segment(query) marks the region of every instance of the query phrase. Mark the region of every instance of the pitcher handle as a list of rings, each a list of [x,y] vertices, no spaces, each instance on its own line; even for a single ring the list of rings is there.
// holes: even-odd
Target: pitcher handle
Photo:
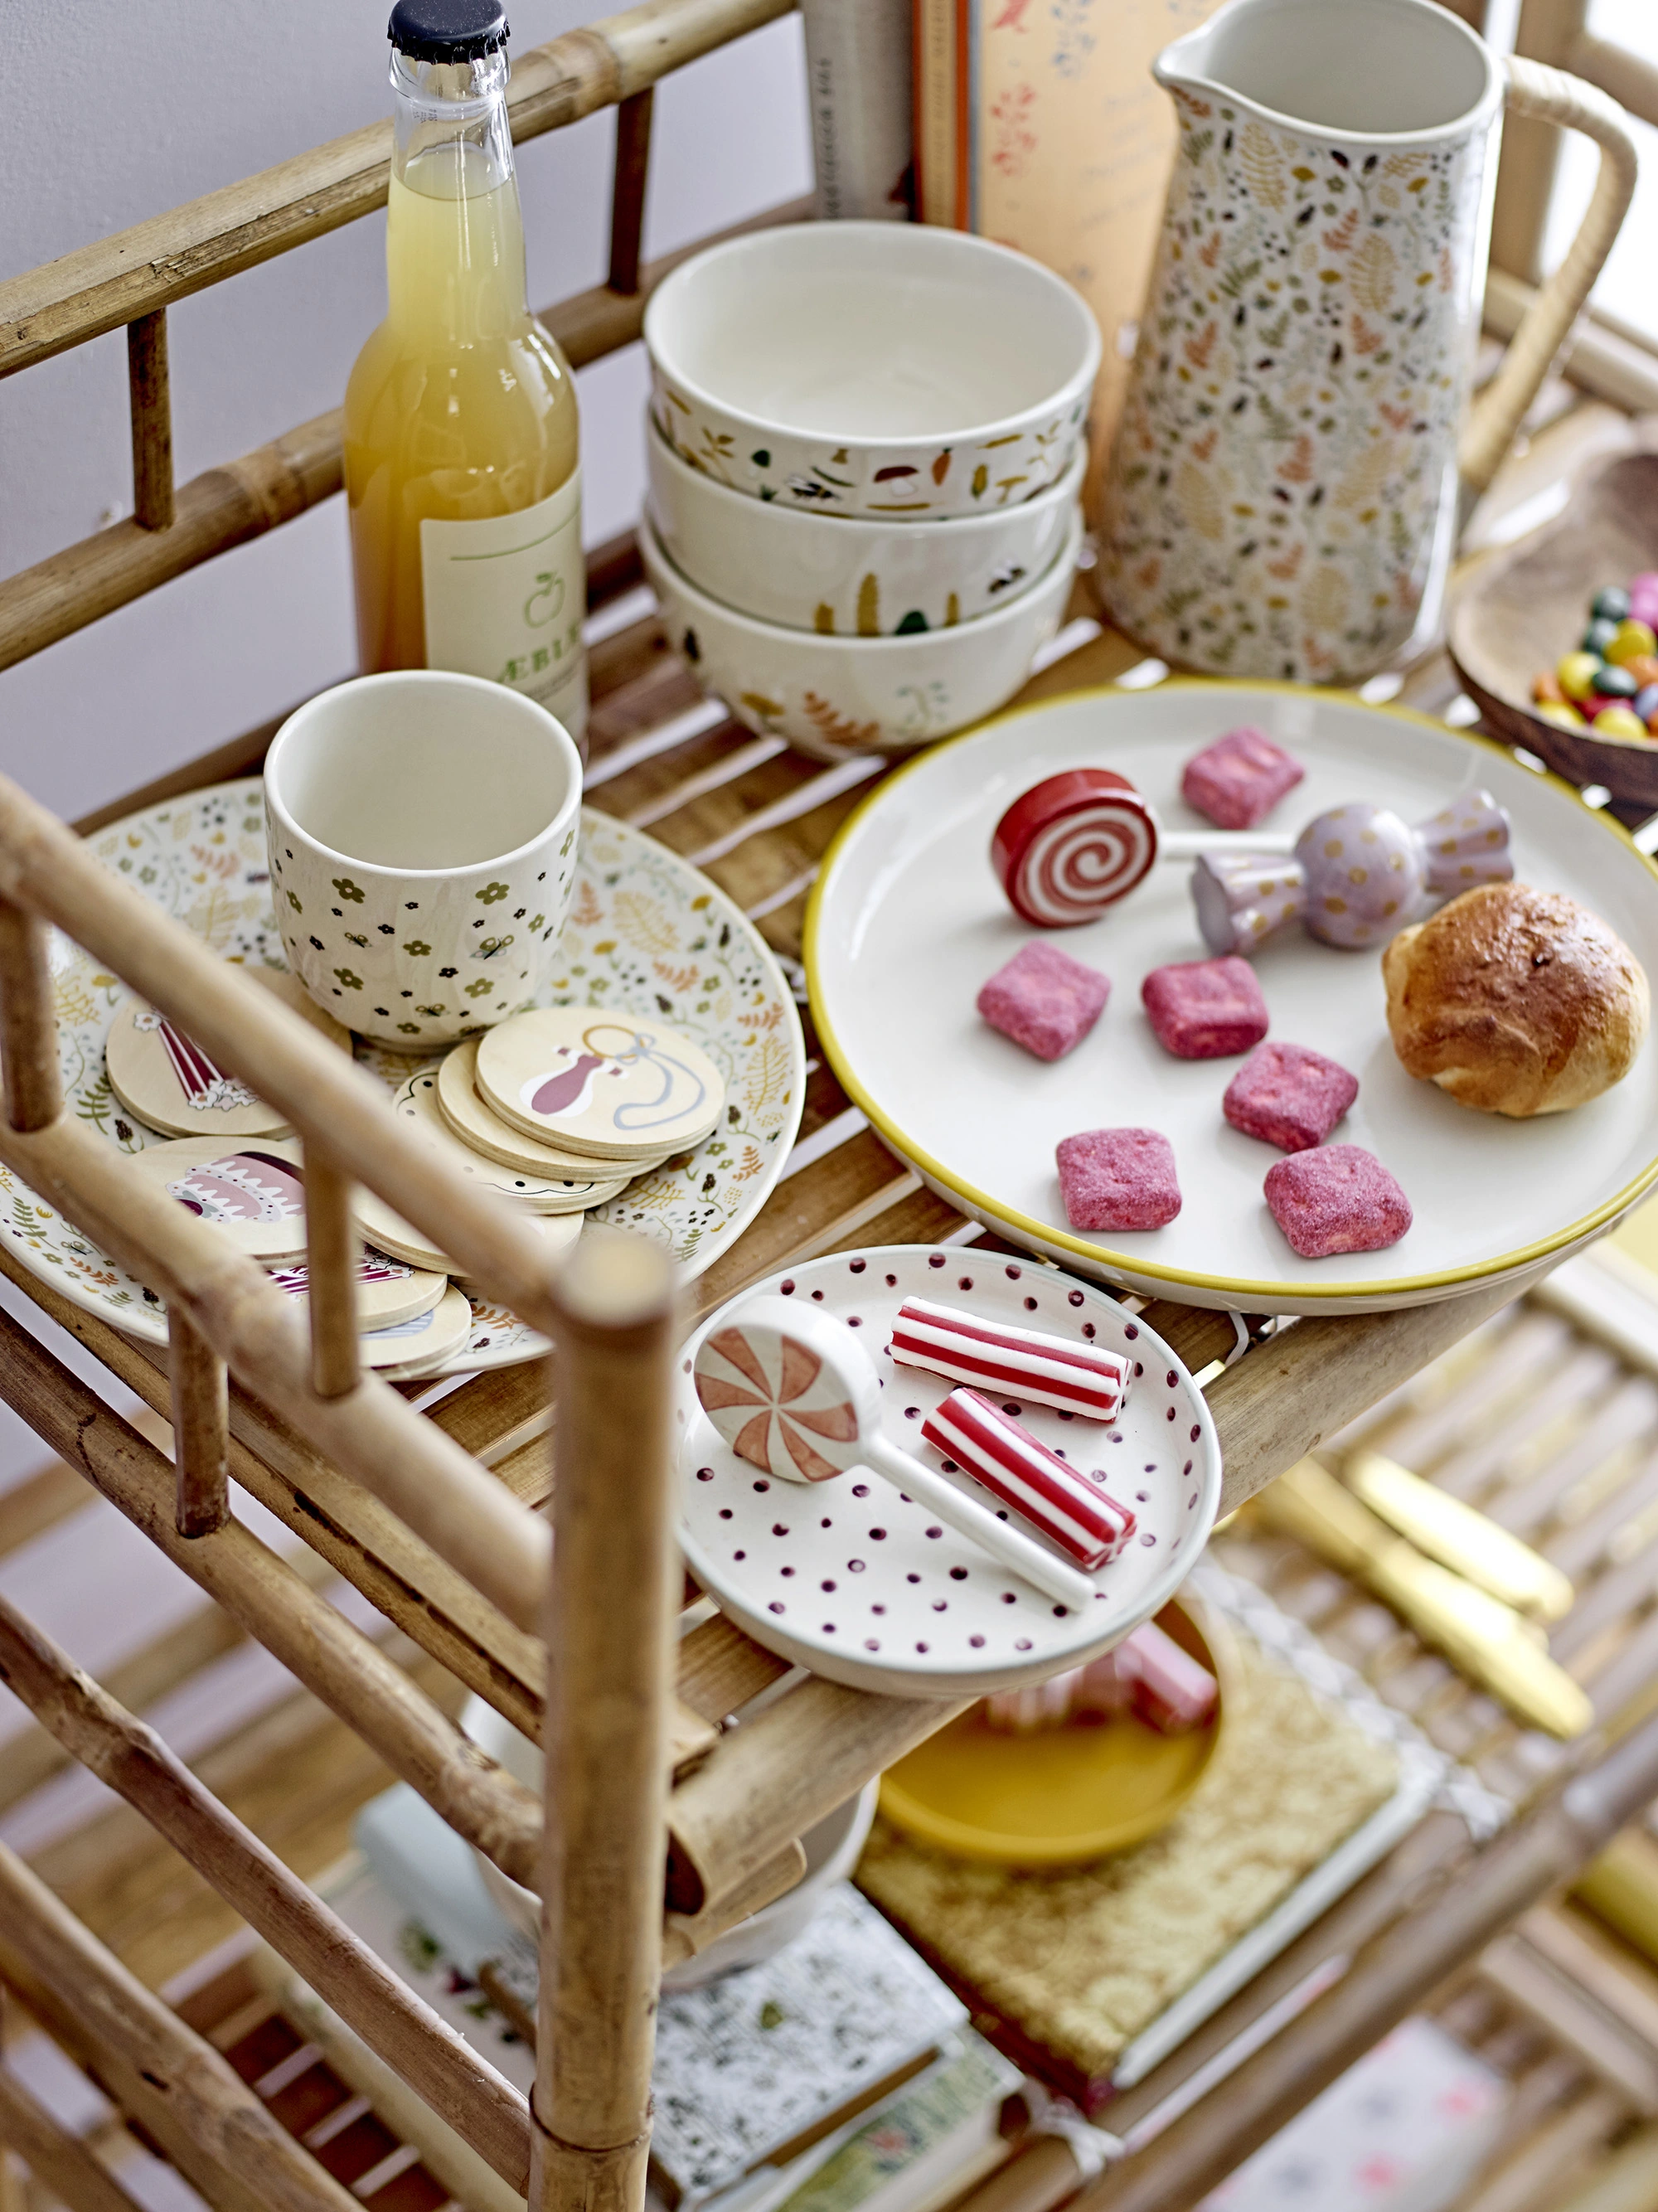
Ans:
[[[1564,260],[1540,289],[1515,334],[1495,376],[1472,410],[1459,445],[1458,463],[1466,495],[1472,497],[1485,490],[1511,446],[1521,422],[1585,303],[1621,227],[1636,185],[1638,157],[1622,110],[1607,94],[1580,78],[1529,59],[1512,56],[1508,61],[1507,108],[1512,112],[1577,131],[1595,141],[1602,154],[1589,207]]]

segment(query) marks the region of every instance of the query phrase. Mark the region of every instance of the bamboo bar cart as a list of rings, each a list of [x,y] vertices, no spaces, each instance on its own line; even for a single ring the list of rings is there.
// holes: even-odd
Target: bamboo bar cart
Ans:
[[[264,1938],[403,2082],[537,2212],[635,2212],[644,2191],[653,2017],[659,1974],[799,1879],[799,1834],[952,1716],[951,1706],[865,1695],[809,1676],[733,1728],[727,1720],[787,1670],[716,1614],[680,1633],[666,1412],[673,1346],[691,1319],[773,1268],[856,1243],[986,1240],[884,1149],[816,1058],[791,1170],[744,1237],[677,1303],[667,1260],[645,1241],[595,1231],[555,1273],[531,1230],[420,1146],[374,1082],[98,863],[76,831],[259,765],[274,723],[70,828],[0,781],[0,1159],[159,1294],[170,1315],[167,1363],[0,1257],[41,1317],[40,1334],[0,1316],[0,1391],[62,1462],[0,1501],[0,1554],[102,1497],[202,1588],[206,1604],[97,1684],[12,1605],[0,1603],[0,1676],[41,1725],[0,1750],[0,1810],[79,1760],[143,1818],[92,1823],[40,1871],[0,1847],[0,1990],[94,2078],[136,2132],[223,2212],[434,2212],[451,2193],[252,1982],[237,1930]],[[1658,1495],[1658,1386],[1628,1345],[1605,1345],[1544,1285],[1516,1305],[1511,1287],[1368,1320],[1308,1320],[1275,1333],[1166,1302],[1145,1310],[1194,1370],[1209,1370],[1230,1511],[1320,1443],[1356,1427],[1562,1553],[1579,1589],[1564,1633],[1604,1725],[1577,1746],[1545,1751],[1355,1589],[1280,1539],[1230,1537],[1228,1557],[1519,1805],[1515,1821],[1483,1849],[1442,1809],[1110,2112],[1127,2156],[1089,2178],[1066,2138],[1035,2137],[970,2199],[974,2212],[1039,2212],[1081,2190],[1090,2212],[1187,2206],[1408,2011],[1430,2002],[1511,2073],[1541,2172],[1559,2177],[1624,2128],[1658,2119],[1658,1979],[1551,1898],[1658,1793],[1658,1722],[1638,1704],[1658,1655],[1648,1516]],[[126,327],[134,453],[134,516],[0,584],[0,666],[16,661],[340,489],[339,416],[324,416],[182,485],[173,482],[165,316],[172,303],[385,204],[391,125],[379,125],[0,286],[0,375]],[[820,766],[738,728],[701,697],[653,619],[630,538],[594,559],[591,799],[705,867],[792,958],[816,861],[879,760]],[[304,1143],[313,1290],[307,1316],[62,1109],[46,926],[63,929],[284,1113]],[[526,2103],[337,1918],[307,1884],[388,1773],[410,1784],[457,1834],[544,1898],[537,2087]],[[648,291],[681,256],[641,264],[652,86],[659,76],[787,11],[782,0],[652,0],[515,58],[509,107],[520,141],[613,105],[618,112],[609,282],[545,315],[577,365],[632,342]],[[483,1374],[446,1391],[385,1382],[357,1366],[349,1191],[373,1188],[556,1348],[551,1361]],[[189,1768],[137,1714],[248,1639],[264,1645],[299,1686],[290,1703]],[[131,2212],[111,2142],[70,2135],[0,2062],[0,2142],[76,2212]],[[1518,507],[1582,456],[1640,435],[1624,411],[1559,386],[1494,496]],[[1027,696],[1111,679],[1136,657],[1093,619],[1081,586],[1062,647]],[[544,1748],[544,1805],[472,1746],[452,1717],[471,1691]],[[124,1419],[51,1347],[46,1323],[64,1329],[149,1412]],[[291,1795],[324,1808],[302,1846],[255,1785],[279,1738]],[[1455,687],[1438,654],[1402,675],[1406,700],[1438,710]],[[304,1543],[285,1559],[236,1516],[240,1490]],[[374,1608],[370,1633],[328,1600],[337,1577]],[[1543,2202],[1497,2174],[1479,2212]]]

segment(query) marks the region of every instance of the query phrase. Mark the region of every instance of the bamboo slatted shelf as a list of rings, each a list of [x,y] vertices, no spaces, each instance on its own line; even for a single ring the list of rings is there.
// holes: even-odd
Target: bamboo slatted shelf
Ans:
[[[216,2207],[433,2212],[447,2192],[233,1962],[202,1979],[199,1957],[240,1929],[263,1936],[498,2175],[542,2208],[637,2204],[647,2127],[648,2026],[661,1962],[687,1956],[799,1877],[800,1832],[950,1717],[948,1705],[867,1696],[808,1677],[734,1730],[723,1723],[786,1670],[716,1613],[677,1638],[665,1407],[676,1331],[773,1268],[855,1243],[985,1239],[884,1148],[814,1056],[797,1153],[765,1210],[676,1310],[665,1261],[642,1243],[592,1237],[554,1278],[531,1232],[417,1146],[369,1082],[98,866],[82,841],[10,786],[0,786],[0,1158],[158,1292],[171,1316],[167,1361],[61,1299],[0,1249],[0,1271],[149,1409],[122,1419],[34,1331],[0,1317],[0,1389],[63,1462],[0,1503],[0,1551],[65,1519],[90,1486],[201,1587],[207,1603],[96,1685],[12,1607],[0,1605],[0,1669],[42,1725],[0,1752],[0,1808],[80,1759],[143,1816],[82,1833],[54,1867],[68,1902],[15,1853],[0,1849],[0,1981]],[[1148,2116],[1329,1957],[1351,1955],[1344,1976],[1084,2194],[1090,2209],[1184,2206],[1455,1970],[1446,2015],[1508,2059],[1559,2173],[1627,2122],[1658,2112],[1658,1992],[1629,1959],[1601,1960],[1572,1916],[1540,1901],[1658,1792],[1658,1720],[1541,1762],[1472,1691],[1291,1547],[1241,1537],[1236,1562],[1525,1805],[1512,1827],[1479,1851],[1454,1814],[1436,1814],[1321,1923],[1122,2101],[1122,2127]],[[0,666],[9,665],[338,490],[338,416],[319,417],[181,486],[173,483],[165,317],[172,303],[384,204],[390,126],[380,125],[0,286],[0,375],[126,326],[134,448],[135,517],[0,584]],[[701,699],[635,592],[638,557],[624,539],[594,558],[591,799],[703,866],[791,959],[817,860],[880,762],[820,766],[729,723]],[[62,927],[288,1115],[305,1144],[314,1295],[307,1317],[63,1114],[44,927]],[[1315,1445],[1355,1425],[1442,1420],[1439,1457],[1455,1461],[1462,1398],[1520,1419],[1544,1369],[1517,1360],[1540,1327],[1591,1358],[1589,1340],[1510,1287],[1367,1321],[1306,1321],[1271,1336],[1164,1301],[1145,1310],[1209,1387],[1234,1508]],[[547,1899],[537,2094],[519,2099],[334,1918],[306,1883],[337,1852],[350,1811],[391,1775],[410,1783],[459,1835]],[[682,256],[641,264],[652,84],[667,72],[786,12],[783,0],[653,0],[516,58],[510,108],[519,139],[618,107],[608,283],[546,315],[577,365],[634,340],[649,289]],[[371,1187],[556,1347],[554,1357],[431,1395],[359,1372],[349,1266],[349,1184]],[[1596,1502],[1594,1554],[1563,1524],[1608,1723],[1651,1669],[1651,1584],[1630,1579],[1615,1544],[1648,1509],[1645,1462]],[[191,1771],[137,1715],[249,1638],[288,1669],[293,1699]],[[98,2212],[131,2205],[115,2175],[0,2068],[0,2131],[46,2190]],[[1083,2183],[1066,2143],[1042,2138],[975,2195],[975,2212],[1041,2212]],[[464,1690],[481,1696],[547,1752],[545,1805],[475,1750],[453,1722]],[[1034,680],[1027,697],[1112,678],[1137,657],[1092,620],[1080,586],[1065,656]],[[1515,487],[1631,430],[1616,411],[1557,395],[1562,415],[1512,474]],[[81,832],[156,799],[258,768],[271,724],[75,825]],[[279,1738],[296,1757],[313,1831],[258,1797],[259,1761]],[[1537,2028],[1537,1975],[1598,1990],[1599,2027]],[[240,1489],[305,1547],[285,1559],[235,1516]],[[1408,672],[1406,698],[1432,710],[1451,697],[1442,659]],[[377,1633],[355,1627],[325,1593],[337,1575],[374,1609]],[[1488,1508],[1509,1494],[1496,1459],[1455,1479]],[[1547,1479],[1530,1470],[1540,1529],[1552,1528]]]

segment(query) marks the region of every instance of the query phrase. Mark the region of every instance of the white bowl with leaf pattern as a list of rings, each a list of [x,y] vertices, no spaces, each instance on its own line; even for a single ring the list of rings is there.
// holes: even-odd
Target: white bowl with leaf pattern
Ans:
[[[1005,703],[1024,684],[1039,648],[1056,632],[1066,603],[1083,538],[1081,509],[1072,507],[1062,545],[1044,575],[1023,594],[979,619],[935,630],[894,636],[839,635],[786,628],[738,612],[693,586],[667,556],[647,515],[641,518],[637,534],[646,573],[658,599],[665,631],[704,686],[722,698],[736,719],[761,734],[781,737],[804,752],[832,762],[859,752],[905,752],[967,727]]]
[[[1102,349],[1098,328],[1080,295],[1063,279],[1015,249],[941,226],[851,221],[764,228],[710,247],[680,265],[653,293],[642,321],[658,425],[671,446],[750,498],[826,513],[902,521],[978,513],[1029,498],[1064,475],[1080,441]]]
[[[653,1015],[690,1036],[720,1066],[729,1087],[720,1125],[701,1145],[636,1179],[592,1218],[644,1232],[667,1247],[687,1279],[698,1276],[743,1233],[770,1195],[793,1145],[805,1096],[805,1051],[795,1001],[760,933],[707,877],[648,836],[592,808],[582,810],[570,907],[541,996],[546,1002],[590,1002]],[[157,804],[95,832],[90,844],[98,858],[227,960],[258,968],[285,965],[272,901],[261,781],[258,777],[214,786]],[[166,1313],[158,1297],[12,1172],[0,1164],[0,1237],[19,1263],[75,1305],[158,1347],[167,1343]],[[127,987],[56,930],[50,948],[67,1111],[125,1154],[165,1140],[125,1109],[108,1085],[104,1044]],[[510,1364],[544,1353],[547,1342],[505,1310],[474,1297],[473,1328],[465,1344],[431,1370],[435,1376]],[[358,1038],[355,1055],[395,1092],[428,1054],[400,1055]]]
[[[689,580],[731,609],[786,628],[834,635],[908,635],[971,622],[1011,604],[1045,576],[1063,544],[1082,487],[1088,455],[1079,444],[1066,472],[1045,490],[1018,504],[971,515],[907,523],[819,514],[749,498],[718,481],[702,464],[685,460],[652,428],[647,439],[652,520],[665,553]]]

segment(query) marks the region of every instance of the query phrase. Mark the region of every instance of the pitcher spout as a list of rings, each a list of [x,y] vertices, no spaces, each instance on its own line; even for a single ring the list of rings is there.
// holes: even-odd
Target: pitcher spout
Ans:
[[[1381,147],[1445,145],[1477,136],[1491,123],[1502,98],[1502,75],[1493,53],[1467,24],[1431,0],[1227,0],[1211,17],[1167,46],[1152,65],[1155,78],[1181,103],[1222,101],[1269,125],[1300,131],[1316,139]]]
[[[1223,94],[1227,88],[1215,82],[1212,73],[1217,17],[1212,17],[1170,42],[1155,58],[1151,71],[1157,82],[1167,91],[1184,93],[1192,97]],[[1236,0],[1229,0],[1218,15],[1230,14]]]

